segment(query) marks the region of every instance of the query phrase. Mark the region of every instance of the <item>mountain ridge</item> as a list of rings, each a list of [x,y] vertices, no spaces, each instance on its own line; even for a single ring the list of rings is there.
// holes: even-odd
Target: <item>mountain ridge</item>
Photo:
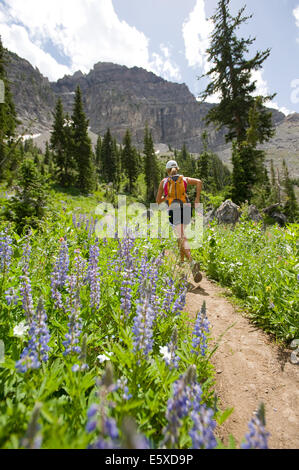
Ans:
[[[198,102],[185,83],[180,84],[168,81],[140,67],[129,67],[108,62],[97,62],[87,74],[79,70],[71,75],[67,75],[52,83],[27,61],[16,54],[6,50],[8,60],[7,72],[18,115],[26,128],[31,122],[31,130],[33,134],[49,132],[53,121],[53,113],[57,97],[61,98],[66,112],[71,113],[72,109],[75,89],[79,84],[82,91],[84,108],[88,118],[91,132],[96,135],[103,135],[109,126],[112,134],[120,143],[127,129],[131,130],[133,143],[142,150],[143,144],[144,130],[146,122],[152,132],[154,142],[178,149],[185,143],[191,153],[200,153],[202,149],[202,132],[206,128],[204,118],[214,104]],[[268,161],[272,156],[276,160],[282,160],[278,157],[277,146],[281,147],[281,153],[289,160],[296,160],[299,155],[299,125],[299,113],[287,116],[271,108],[274,125],[282,131],[262,147],[266,149]],[[207,127],[209,148],[217,153],[224,162],[230,166],[230,148],[225,143],[224,130],[217,131],[214,125]],[[299,177],[298,168],[294,173]],[[292,166],[296,166],[296,161],[292,162]],[[290,156],[291,151],[295,154]]]

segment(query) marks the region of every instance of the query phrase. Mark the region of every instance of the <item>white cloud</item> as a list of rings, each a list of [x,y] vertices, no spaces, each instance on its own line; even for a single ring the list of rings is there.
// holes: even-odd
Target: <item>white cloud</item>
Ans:
[[[42,73],[55,80],[67,73],[72,73],[79,69],[85,74],[99,61],[113,62],[130,67],[137,66],[162,74],[169,79],[176,79],[180,76],[178,67],[172,63],[169,51],[166,47],[162,46],[160,53],[149,55],[149,40],[144,33],[118,18],[113,6],[112,0],[42,0],[10,0],[6,5],[0,4],[0,25],[3,42],[5,46],[30,61],[33,65],[38,67]],[[59,52],[70,60],[70,66],[59,64],[57,60],[45,51],[49,40]]]
[[[68,73],[69,71],[68,67],[60,64],[49,54],[45,52],[31,41],[25,28],[21,26],[14,24],[9,27],[3,23],[1,26],[1,33],[5,47],[14,52],[18,53],[21,57],[25,58],[34,66],[38,67],[41,72],[51,80],[55,80],[60,77]]]
[[[287,116],[288,115],[295,113],[295,111],[292,111],[287,108],[282,106],[282,107],[280,106],[275,102],[272,101],[268,103],[270,104],[266,104],[267,107],[273,108],[281,112]]]
[[[255,70],[251,72],[252,81],[255,81],[256,89],[254,93],[253,92],[253,96],[257,96],[260,95],[265,96],[269,94],[268,84],[266,80],[264,79],[263,75],[264,71],[262,70]]]
[[[185,47],[185,56],[190,67],[201,67],[205,73],[210,69],[210,64],[207,59],[206,49],[209,47],[210,41],[210,36],[213,30],[213,23],[211,20],[207,20],[205,12],[205,5],[204,0],[197,0],[196,4],[194,8],[187,19],[183,24],[182,30]]]
[[[296,26],[299,27],[299,5],[294,9],[293,10],[293,14],[295,18],[296,22]]]
[[[254,94],[254,96],[256,96],[260,95],[265,96],[271,94],[269,90],[268,82],[264,79],[263,75],[264,71],[263,70],[259,70],[257,71],[253,71],[252,74],[252,79],[256,81],[256,90]],[[265,104],[266,107],[272,108],[277,110],[281,112],[286,115],[288,115],[294,113],[294,111],[292,111],[283,106],[279,106],[277,102],[272,100],[266,103]]]
[[[168,80],[181,81],[182,79],[179,67],[171,61],[171,57],[170,52],[168,47],[163,44],[160,45],[160,50],[162,54],[152,53],[152,60],[150,66],[154,72],[158,75],[163,77]]]

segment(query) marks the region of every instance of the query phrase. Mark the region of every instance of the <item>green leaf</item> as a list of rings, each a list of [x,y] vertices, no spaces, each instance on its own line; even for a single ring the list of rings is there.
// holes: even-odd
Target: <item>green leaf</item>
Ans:
[[[224,412],[219,414],[219,411],[216,415],[216,419],[218,424],[221,425],[225,422],[232,413],[234,410],[234,408],[227,408]]]

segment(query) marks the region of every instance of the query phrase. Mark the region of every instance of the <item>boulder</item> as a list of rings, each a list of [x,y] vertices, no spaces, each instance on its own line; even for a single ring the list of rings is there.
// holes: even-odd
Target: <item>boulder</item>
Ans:
[[[240,215],[239,206],[238,206],[230,200],[225,200],[221,205],[216,211],[215,215],[218,221],[218,223],[227,224],[236,224],[236,222],[238,222]]]
[[[213,208],[204,215],[203,222],[205,226],[211,222],[216,219],[216,210],[217,209]]]
[[[248,208],[248,215],[249,219],[250,219],[256,222],[260,222],[262,219],[262,217],[257,208],[255,205],[250,205]]]
[[[282,227],[287,223],[287,218],[284,214],[279,211],[278,206],[279,208],[279,202],[268,207],[263,209],[263,212],[270,217],[277,223]]]

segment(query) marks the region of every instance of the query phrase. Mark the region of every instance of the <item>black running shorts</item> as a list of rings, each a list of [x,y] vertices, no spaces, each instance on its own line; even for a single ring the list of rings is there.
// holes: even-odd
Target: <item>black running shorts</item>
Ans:
[[[191,204],[189,203],[182,204],[182,203],[173,202],[171,205],[171,209],[168,209],[169,215],[169,220],[170,224],[174,226],[179,225],[186,225],[190,224],[191,220]]]

